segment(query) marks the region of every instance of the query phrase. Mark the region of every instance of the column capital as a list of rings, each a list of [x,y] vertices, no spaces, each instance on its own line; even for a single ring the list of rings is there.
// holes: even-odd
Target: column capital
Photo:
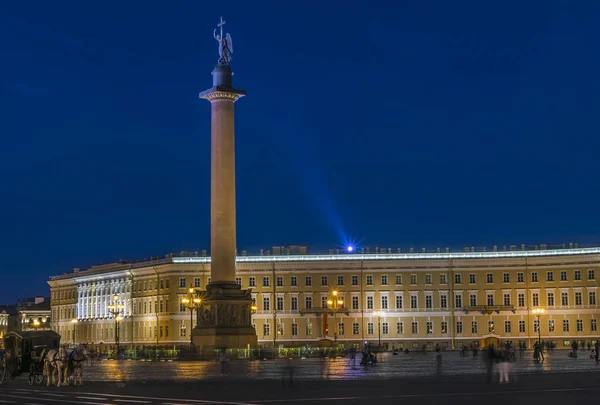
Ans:
[[[235,89],[231,87],[221,86],[215,86],[211,88],[204,91],[199,94],[199,98],[209,100],[207,101],[220,100],[229,100],[235,102],[241,97],[246,96],[246,91],[244,90]]]

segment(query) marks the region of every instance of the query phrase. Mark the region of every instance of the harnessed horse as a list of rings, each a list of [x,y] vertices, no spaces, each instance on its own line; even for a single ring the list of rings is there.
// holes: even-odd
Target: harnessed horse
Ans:
[[[64,383],[68,386],[68,355],[65,349],[62,347],[58,349],[53,349],[49,351],[44,358],[44,374],[47,378],[47,387],[54,383],[59,387]]]
[[[72,378],[74,386],[83,385],[83,366],[82,362],[86,362],[86,357],[84,351],[78,346],[76,346],[67,350],[68,361],[67,362],[68,376],[66,384],[69,385],[69,377]]]

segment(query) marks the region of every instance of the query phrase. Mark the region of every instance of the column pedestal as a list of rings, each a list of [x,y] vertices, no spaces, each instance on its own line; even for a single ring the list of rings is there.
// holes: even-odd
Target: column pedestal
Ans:
[[[251,323],[251,315],[250,308],[252,301],[250,290],[242,290],[238,284],[232,283],[225,284],[209,284],[206,291],[200,291],[203,304],[197,311],[197,326],[192,332],[194,345],[198,350],[204,352],[211,349],[245,348],[249,345],[254,347],[257,343],[256,333]]]

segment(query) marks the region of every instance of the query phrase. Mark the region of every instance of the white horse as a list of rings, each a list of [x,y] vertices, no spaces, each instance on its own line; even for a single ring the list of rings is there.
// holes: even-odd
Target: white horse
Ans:
[[[87,360],[84,351],[78,345],[67,350],[67,356],[68,360],[67,367],[68,371],[66,385],[69,385],[71,378],[74,386],[83,385],[83,362]]]
[[[66,350],[62,348],[49,350],[44,359],[44,374],[47,378],[47,387],[54,383],[59,387],[64,383],[68,384],[68,356]]]

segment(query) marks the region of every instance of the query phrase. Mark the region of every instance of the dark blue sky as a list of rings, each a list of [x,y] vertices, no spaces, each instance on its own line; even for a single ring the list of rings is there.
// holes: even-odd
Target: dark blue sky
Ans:
[[[453,246],[534,243],[599,242],[598,183],[600,64],[600,2],[534,1],[505,3],[473,2],[305,1],[301,2],[261,1],[102,2],[43,2],[2,3],[0,13],[0,256],[0,303],[10,303],[18,296],[47,293],[47,276],[125,258],[134,259],[176,251],[209,248],[209,102],[197,99],[197,93],[209,87],[218,49],[211,33],[222,14],[234,41],[234,83],[249,92],[236,106],[238,247],[254,250],[299,242],[327,249],[352,238],[374,247]]]

